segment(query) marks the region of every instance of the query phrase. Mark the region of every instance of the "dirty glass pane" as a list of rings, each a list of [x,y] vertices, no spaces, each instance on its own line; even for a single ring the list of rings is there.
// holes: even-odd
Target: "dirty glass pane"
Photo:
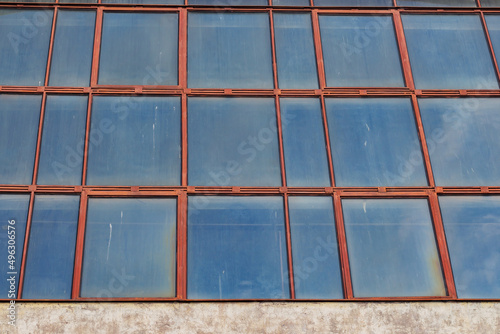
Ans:
[[[118,97],[98,96],[93,98],[91,129],[90,133],[87,184],[110,185],[178,185],[180,181],[180,99],[176,97],[140,97],[122,96]]]
[[[164,198],[116,198],[112,199],[90,198],[88,205],[82,275],[81,292],[82,297],[112,298],[121,297],[175,297],[176,250],[176,200]]]
[[[500,148],[498,144],[500,140],[500,114],[498,109],[500,98],[444,99],[420,99],[419,104],[434,176],[437,185],[442,186],[500,186]]]
[[[295,187],[331,186],[330,182],[325,135],[323,124],[320,101],[314,98],[281,98],[280,102],[282,126],[287,185]]]
[[[94,39],[94,30],[96,13],[92,11],[59,10],[57,16],[57,20],[53,51],[50,72],[49,85],[54,86],[89,86],[92,60],[92,50]]]
[[[397,0],[398,6],[409,6],[422,7],[476,7],[476,0]],[[482,0],[481,3],[484,1]]]
[[[189,98],[188,103],[188,181],[190,185],[205,186],[281,186],[281,179],[275,107],[275,100],[271,98]]]
[[[1,272],[0,277],[0,298],[11,299],[16,298],[21,265],[25,233],[30,197],[29,195],[18,195],[0,194],[0,224],[1,228],[0,239],[0,248],[4,254],[4,261],[0,261],[0,268]],[[9,258],[10,254],[13,257]]]
[[[343,299],[343,293],[334,216],[332,198],[328,197],[289,197],[289,208],[291,231],[295,291],[297,298],[308,299]]]
[[[484,31],[479,15],[402,15],[402,19],[416,88],[427,89],[499,89]]]
[[[66,95],[54,96],[47,96],[44,118],[42,140],[37,183],[47,185],[80,185],[82,176],[82,168],[87,112],[87,96],[70,96]]]
[[[356,98],[338,99],[330,98],[325,100],[330,135],[331,149],[336,186],[423,186],[427,185],[426,175],[413,112],[410,100],[405,98]]]
[[[340,16],[320,15],[319,19],[321,34],[326,79],[328,87],[399,87],[404,86],[404,82],[400,62],[398,48],[391,16],[361,16],[348,15]]]
[[[79,196],[66,196],[36,195],[30,233],[22,297],[26,299],[70,299],[71,295],[77,226],[79,213]]]
[[[276,51],[278,75],[279,87],[283,89],[318,88],[318,82],[315,51],[313,39],[312,26],[311,17],[309,13],[303,14],[289,14],[281,13],[273,15],[274,23]]]
[[[310,6],[310,0],[273,0],[273,5],[276,6]]]
[[[42,98],[41,95],[14,95],[0,94],[0,184],[31,184],[32,180],[40,112],[41,102]]]
[[[446,293],[427,200],[421,199],[344,199],[342,202],[354,297],[395,297],[418,296],[444,296]]]
[[[352,7],[361,6],[375,6],[392,7],[393,4],[392,0],[314,0],[314,6],[348,6]]]
[[[11,9],[0,9],[0,16],[0,85],[40,86],[44,85],[53,15],[53,10]]]
[[[230,299],[289,298],[289,288],[283,201],[281,197],[221,197],[190,197],[188,201],[188,299]]]
[[[178,79],[178,15],[173,13],[128,13],[104,12],[102,38],[99,69],[99,84],[110,85],[177,85]]]
[[[188,17],[188,86],[196,88],[274,88],[273,76],[269,16],[263,13],[211,13],[189,12]]]
[[[487,197],[483,196],[471,196],[449,197],[441,196],[439,200],[453,272],[458,298],[500,298],[500,197],[496,196]]]

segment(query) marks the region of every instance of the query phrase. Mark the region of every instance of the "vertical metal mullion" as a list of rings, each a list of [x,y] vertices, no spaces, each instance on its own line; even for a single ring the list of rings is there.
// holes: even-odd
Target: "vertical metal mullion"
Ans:
[[[178,81],[181,88],[187,88],[187,23],[188,17],[186,8],[181,8],[179,14],[179,34],[178,38],[179,48],[178,61],[179,67],[178,74],[179,76]]]
[[[99,63],[100,47],[102,35],[103,11],[102,7],[97,8],[96,18],[95,31],[93,47],[92,69],[91,72],[91,87],[97,85],[98,81],[98,69]]]
[[[325,138],[326,143],[325,147],[328,161],[329,171],[329,175],[331,182],[332,187],[336,187],[335,186],[334,167],[331,152],[331,145],[329,131],[328,123],[326,113],[326,107],[323,94],[320,96],[321,112],[323,123],[323,127],[325,134],[324,138]]]
[[[17,294],[17,299],[22,299],[22,292],[24,283],[25,267],[27,255],[29,239],[32,219],[35,195],[35,193],[32,189],[30,196],[30,199],[26,226],[23,249],[20,268],[18,285]]]
[[[274,23],[273,11],[272,9],[268,12],[270,23],[271,44],[272,58],[273,76],[274,84],[274,88],[278,90],[278,82],[277,63],[276,46],[275,42]]]
[[[38,132],[37,139],[35,155],[34,167],[33,168],[32,183],[31,183],[34,187],[36,184],[38,171],[38,167],[40,156],[41,145],[44,119],[46,100],[47,94],[44,92],[42,95],[42,99],[40,111],[39,122]]]
[[[423,124],[416,95],[412,94],[412,105],[416,122],[418,134],[420,142],[422,155],[424,160],[424,165],[428,179],[429,185],[432,187],[436,187],[435,182],[431,164],[429,150],[427,144],[427,140],[425,136],[425,132],[423,128]]]
[[[403,74],[405,81],[406,85],[409,89],[414,90],[415,88],[414,79],[412,73],[410,61],[405,37],[404,32],[401,16],[399,11],[395,10],[391,10],[392,14],[396,37],[399,48],[400,58]]]
[[[87,171],[88,159],[88,155],[90,148],[89,149],[90,141],[91,119],[92,104],[93,102],[93,95],[91,91],[88,96],[88,102],[86,122],[85,139],[84,143],[84,147],[82,167],[82,177],[81,184],[86,186]]]
[[[487,25],[485,17],[483,12],[481,11],[480,15],[483,27],[489,48],[491,57],[492,57],[494,68],[495,66],[495,71],[497,79],[497,82],[500,82],[500,73],[498,63],[495,54],[491,39]]]
[[[433,222],[436,238],[438,250],[446,287],[449,296],[456,299],[457,298],[457,294],[454,281],[452,269],[448,251],[444,229],[443,225],[439,205],[437,193],[433,192],[430,195],[429,202],[432,215]]]
[[[50,40],[49,49],[46,67],[46,71],[45,75],[44,86],[48,86],[51,65],[52,59],[54,40],[55,37],[56,23],[58,11],[58,7],[54,7],[52,27]]]
[[[177,299],[187,299],[187,199],[188,201],[187,193],[183,191],[177,198],[178,203],[177,204],[177,256],[176,287],[177,285],[176,294]]]
[[[74,299],[78,299],[80,293],[83,258],[85,231],[88,200],[86,191],[84,190],[81,194],[80,200],[79,217],[78,222],[74,264],[73,279],[71,298]]]
[[[333,194],[335,221],[339,252],[339,258],[341,269],[342,280],[343,284],[344,298],[349,299],[354,299],[353,292],[352,283],[350,270],[348,253],[345,230],[344,222],[343,217],[342,206],[340,194],[337,191]]]
[[[320,31],[318,14],[318,10],[314,9],[311,14],[312,15],[313,33],[313,37],[315,48],[316,59],[317,67],[320,89],[324,89],[326,86],[326,80],[324,68],[324,64],[322,48]]]
[[[291,299],[296,299],[294,281],[293,258],[292,246],[291,235],[291,228],[290,224],[289,211],[288,194],[285,193],[284,196],[285,220],[286,237],[287,255],[288,260],[289,282],[289,287]]]

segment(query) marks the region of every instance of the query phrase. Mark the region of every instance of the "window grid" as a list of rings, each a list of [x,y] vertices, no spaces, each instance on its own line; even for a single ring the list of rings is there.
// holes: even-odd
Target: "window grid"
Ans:
[[[436,96],[455,98],[469,96],[500,96],[500,90],[415,90],[400,13],[438,14],[434,9],[384,9],[368,10],[302,8],[264,7],[232,8],[231,11],[269,13],[272,48],[274,89],[259,90],[251,89],[199,89],[187,87],[187,12],[192,11],[215,10],[206,6],[189,6],[186,0],[184,6],[177,5],[136,7],[129,5],[111,7],[97,4],[71,6],[58,4],[54,5],[26,5],[27,8],[54,8],[44,87],[0,86],[0,93],[15,93],[42,94],[42,103],[33,176],[31,185],[0,185],[0,193],[22,193],[31,195],[30,200],[18,290],[18,301],[22,294],[25,261],[26,261],[35,194],[80,194],[80,204],[72,294],[72,300],[89,300],[79,297],[88,197],[177,197],[177,252],[176,297],[167,299],[183,300],[187,299],[187,195],[227,195],[240,196],[273,194],[284,198],[286,239],[291,299],[295,299],[288,202],[289,196],[327,196],[332,198],[334,210],[345,299],[368,300],[420,300],[453,299],[457,298],[437,195],[450,194],[456,195],[473,194],[484,195],[500,193],[500,187],[439,187],[435,185],[417,99]],[[329,170],[332,187],[286,187],[286,180],[279,97],[313,97],[320,98],[324,130],[328,134],[328,125],[326,121],[325,97],[411,97],[429,185],[425,187],[363,187],[339,188],[335,186],[329,136],[325,135]],[[342,198],[423,198],[428,200],[447,292],[447,297],[418,297],[354,298],[352,286],[341,202]],[[160,95],[181,97],[181,135],[182,141],[181,186],[170,187],[138,186],[127,187],[115,186],[89,186],[85,185],[89,147],[91,108],[94,95]],[[279,152],[282,187],[201,187],[187,186],[187,98],[192,96],[273,96],[275,100],[279,139]],[[177,86],[106,86],[97,84],[103,11],[134,11],[175,12],[179,14],[179,77]],[[392,16],[406,85],[404,88],[328,88],[326,84],[318,18],[322,14],[383,14]],[[46,100],[49,94],[76,94],[88,96],[87,118],[82,179],[82,186],[44,186],[36,184]],[[97,11],[90,87],[48,87],[58,8],[92,9]],[[274,12],[300,12],[311,13],[320,89],[312,90],[304,89],[284,90],[278,88],[278,84],[273,19]],[[453,9],[445,13],[479,13],[494,64],[496,75],[500,79],[500,73],[483,13],[499,13],[498,9]],[[161,298],[111,298],[115,300],[155,300]],[[2,5],[6,8],[16,5]],[[480,0],[476,0],[480,8]]]

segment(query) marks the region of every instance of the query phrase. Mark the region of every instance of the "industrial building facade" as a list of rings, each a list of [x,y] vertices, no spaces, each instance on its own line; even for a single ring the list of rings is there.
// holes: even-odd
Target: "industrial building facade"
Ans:
[[[100,0],[0,4],[0,214],[2,230],[0,242],[4,255],[0,285],[3,301],[31,302],[162,301],[371,301],[490,301],[500,300],[500,89],[500,0],[419,1],[393,0],[340,1],[330,0],[111,1]]]

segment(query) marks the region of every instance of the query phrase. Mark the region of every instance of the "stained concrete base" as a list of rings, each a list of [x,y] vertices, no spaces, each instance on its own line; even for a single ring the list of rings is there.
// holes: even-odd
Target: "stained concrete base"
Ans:
[[[0,333],[40,334],[45,333],[83,333],[87,334],[104,333],[232,333],[423,333],[500,333],[500,303],[486,302],[390,302],[386,303],[372,302],[330,302],[326,303],[290,302],[185,303],[46,303],[20,302],[16,304],[16,328],[8,324],[9,303],[0,303]]]

